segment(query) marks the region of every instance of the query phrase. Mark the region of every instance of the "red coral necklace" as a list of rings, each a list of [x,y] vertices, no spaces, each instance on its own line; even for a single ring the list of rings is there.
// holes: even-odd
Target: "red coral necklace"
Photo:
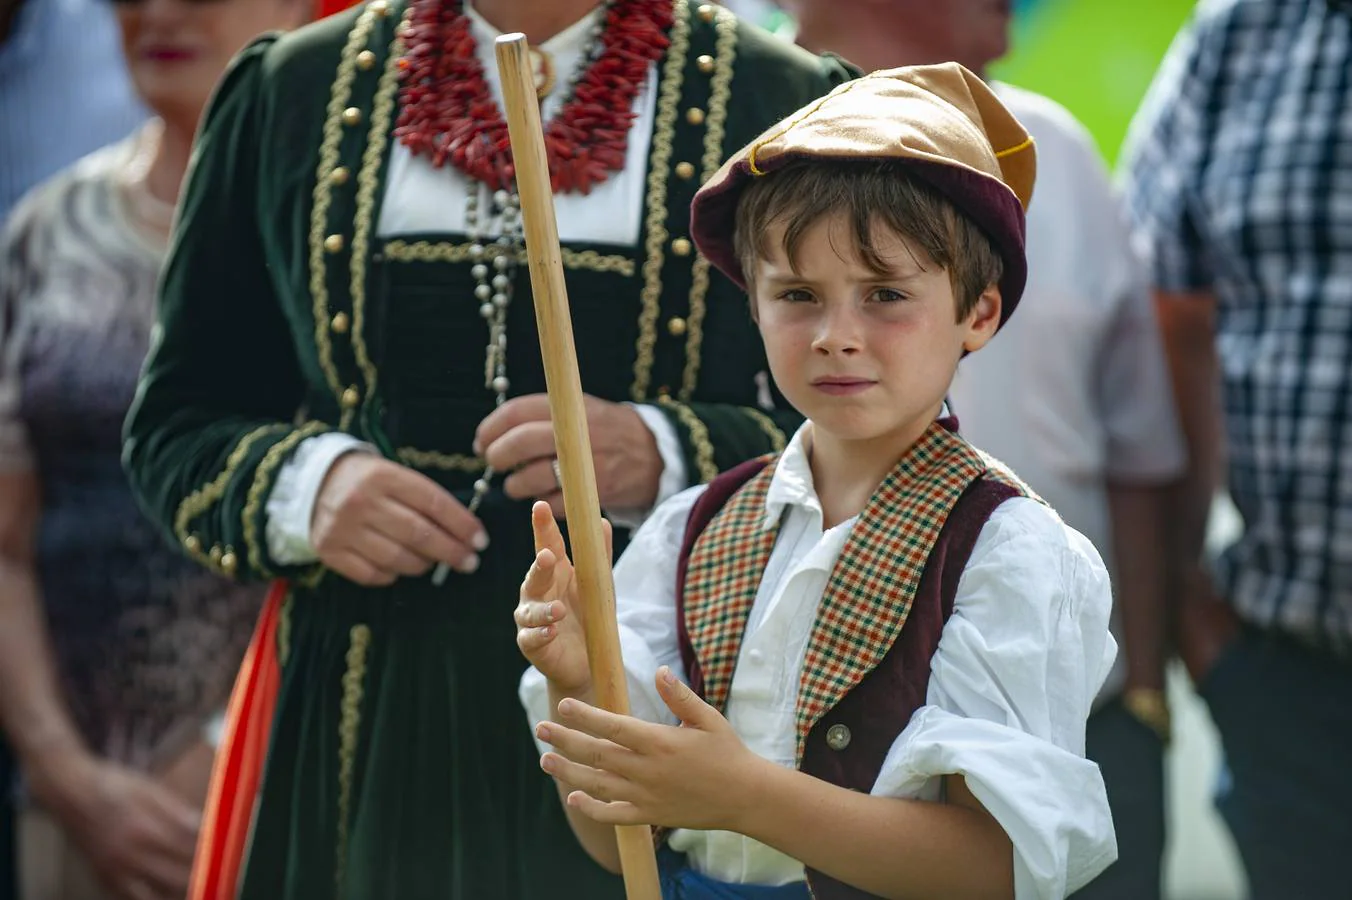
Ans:
[[[444,0],[413,0],[405,27],[406,54],[401,61],[400,113],[394,134],[415,155],[425,155],[435,167],[449,164],[493,189],[511,188],[514,176],[507,125],[485,79],[463,3]],[[667,50],[673,17],[672,0],[611,0],[603,11],[604,22],[592,50],[593,58],[575,78],[558,114],[545,126],[545,141],[553,190],[557,193],[586,193],[624,166],[634,98],[646,81],[649,68]]]

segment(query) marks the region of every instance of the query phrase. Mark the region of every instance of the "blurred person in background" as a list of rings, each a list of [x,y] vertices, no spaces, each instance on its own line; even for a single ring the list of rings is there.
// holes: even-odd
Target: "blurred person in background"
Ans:
[[[1174,42],[1133,124],[1124,155],[1129,210],[1148,255],[1191,464],[1171,519],[1188,576],[1179,599],[1179,650],[1220,734],[1226,771],[1217,804],[1239,848],[1253,900],[1348,897],[1347,852],[1352,843],[1352,780],[1346,769],[1352,752],[1352,324],[1352,4],[1345,0],[1203,0]],[[1211,567],[1202,558],[1210,501],[1223,483],[1239,512],[1243,527]]]
[[[178,193],[201,112],[230,58],[259,32],[298,25],[306,16],[302,0],[127,0],[114,6],[132,82],[154,116],[130,137],[95,152],[31,191],[12,212],[0,243],[0,719],[18,757],[25,787],[19,817],[20,887],[25,898],[153,900],[184,897],[213,755],[211,724],[223,707],[262,599],[259,590],[235,586],[182,557],[140,513],[120,465],[120,430],[150,338],[156,289]],[[56,120],[68,113],[54,96],[45,114]]]
[[[1074,527],[1092,540],[1112,572],[1115,600],[1114,633],[1123,650],[1102,689],[1087,727],[1086,752],[1102,769],[1117,830],[1119,860],[1076,897],[1146,900],[1160,897],[1164,839],[1164,749],[1170,725],[1165,695],[1167,560],[1164,532],[1165,487],[1181,477],[1185,460],[1157,321],[1143,274],[1107,172],[1088,133],[1067,110],[1046,97],[996,81],[991,87],[1037,141],[1040,177],[1028,215],[1029,280],[1022,312],[986,350],[961,362],[949,397],[965,435],[1013,468]],[[1011,0],[795,0],[799,42],[815,51],[834,51],[865,70],[954,60],[981,74],[1008,50]]]
[[[0,103],[4,111],[0,125],[0,226],[25,191],[96,149],[126,136],[147,118],[146,108],[134,91],[123,59],[114,14],[105,0],[0,0]]]
[[[34,185],[97,148],[125,136],[146,118],[146,111],[132,89],[120,48],[113,12],[103,0],[0,0],[0,104],[4,110],[0,123],[0,228],[19,197]],[[0,735],[0,900],[11,900],[15,895],[13,845],[12,797],[5,787],[12,782],[12,754]]]

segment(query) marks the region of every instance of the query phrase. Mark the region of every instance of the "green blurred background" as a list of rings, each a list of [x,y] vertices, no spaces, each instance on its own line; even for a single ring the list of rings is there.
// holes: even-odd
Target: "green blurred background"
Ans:
[[[1109,163],[1114,162],[1131,118],[1174,34],[1187,18],[1194,0],[1022,0],[1016,3],[1015,31],[1012,52],[992,69],[992,76],[1049,96],[1067,107],[1088,127]]]
[[[1114,163],[1132,116],[1173,37],[1190,12],[1195,0],[1014,0],[1015,24],[1011,54],[990,69],[995,77],[1051,97],[1070,109],[1092,132],[1108,163]],[[770,0],[724,0],[744,16],[792,39],[793,20]]]

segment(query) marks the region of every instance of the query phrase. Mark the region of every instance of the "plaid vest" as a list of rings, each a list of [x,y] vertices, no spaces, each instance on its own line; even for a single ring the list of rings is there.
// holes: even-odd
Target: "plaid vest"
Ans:
[[[858,518],[835,565],[816,615],[801,672],[797,704],[797,759],[800,770],[848,789],[869,792],[891,745],[926,699],[931,659],[952,609],[957,585],[977,536],[996,506],[1013,496],[1035,496],[1015,475],[957,435],[952,419],[934,423],[891,471]],[[745,626],[779,530],[763,528],[765,501],[777,457],[763,457],[728,471],[712,482],[691,511],[678,570],[678,630],[682,656],[692,688],[717,709],[724,710]],[[809,869],[807,878],[816,898],[838,900],[871,896]]]

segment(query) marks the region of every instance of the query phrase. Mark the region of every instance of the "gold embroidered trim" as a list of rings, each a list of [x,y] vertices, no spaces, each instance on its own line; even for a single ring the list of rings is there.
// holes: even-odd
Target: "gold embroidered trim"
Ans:
[[[198,542],[189,540],[189,530],[192,520],[203,514],[222,498],[232,479],[254,445],[267,434],[287,430],[287,425],[273,424],[254,429],[242,437],[229,455],[221,472],[210,483],[188,495],[178,506],[174,521],[174,532],[184,550],[198,562],[219,570],[219,562],[214,562],[201,546],[194,547]]]
[[[733,15],[721,7],[715,7],[717,11],[715,57],[715,70],[711,80],[711,91],[706,122],[701,184],[707,182],[721,167],[737,45],[737,21]],[[710,262],[700,253],[693,264],[687,327],[686,363],[679,395],[682,400],[689,401],[696,390],[701,362],[703,324],[706,312],[706,298],[710,281]]]
[[[309,247],[310,286],[314,327],[314,337],[319,365],[335,398],[339,398],[344,389],[332,356],[329,327],[326,250],[324,246],[332,197],[331,172],[337,165],[344,128],[342,116],[350,98],[357,71],[357,55],[365,47],[376,20],[373,14],[367,12],[357,18],[344,46],[328,103],[319,154],[310,222]],[[346,429],[350,413],[345,411],[341,428]]]
[[[690,25],[686,0],[673,0],[674,18],[657,107],[647,181],[646,258],[642,268],[644,284],[640,294],[641,306],[631,398],[638,403],[646,400],[653,366],[656,329],[662,292],[662,275],[668,231],[666,227],[667,207],[667,184],[677,115],[689,42]]]
[[[371,637],[370,627],[359,624],[351,627],[349,648],[346,655],[346,670],[342,679],[342,698],[340,707],[338,791],[337,802],[337,836],[335,880],[340,896],[346,869],[351,809],[351,799],[361,720],[361,708],[364,695],[364,683],[367,667],[367,654]]]
[[[402,26],[397,28],[376,92],[370,117],[370,129],[357,177],[358,182],[350,262],[353,315],[351,333],[354,354],[365,383],[364,402],[369,403],[377,391],[378,373],[369,355],[364,336],[366,304],[366,271],[372,225],[384,151],[394,112],[400,61],[403,54]],[[405,12],[404,22],[408,22],[411,6]]]
[[[472,243],[455,244],[443,242],[416,241],[411,243],[400,240],[392,240],[385,245],[384,252],[387,259],[396,262],[436,262],[457,264],[470,261]],[[619,255],[604,255],[592,250],[576,251],[561,247],[562,262],[566,268],[607,273],[617,273],[625,277],[634,277],[636,270],[635,260]],[[515,262],[522,263],[526,262],[526,254],[519,250],[514,253]]]
[[[689,431],[695,450],[695,464],[701,483],[707,483],[718,475],[718,469],[714,459],[714,450],[707,427],[687,405],[665,398],[658,401],[659,405],[673,410],[680,421]]]
[[[288,592],[282,603],[277,630],[277,654],[280,667],[285,667],[289,658],[291,646],[291,620],[294,594]]]
[[[296,430],[270,447],[258,465],[246,497],[246,502],[242,515],[242,527],[249,565],[255,573],[266,576],[272,574],[265,568],[263,550],[258,538],[257,520],[270,487],[273,470],[279,467],[288,453],[304,439],[328,429],[324,422],[312,422]]]
[[[457,471],[475,474],[484,471],[485,461],[478,457],[458,454],[445,454],[434,451],[427,451],[409,447],[397,449],[396,454],[401,462],[413,467]]]
[[[750,407],[739,407],[740,411],[753,420],[770,439],[774,453],[779,453],[783,451],[786,445],[786,437],[784,433],[771,418],[760,410]]]

